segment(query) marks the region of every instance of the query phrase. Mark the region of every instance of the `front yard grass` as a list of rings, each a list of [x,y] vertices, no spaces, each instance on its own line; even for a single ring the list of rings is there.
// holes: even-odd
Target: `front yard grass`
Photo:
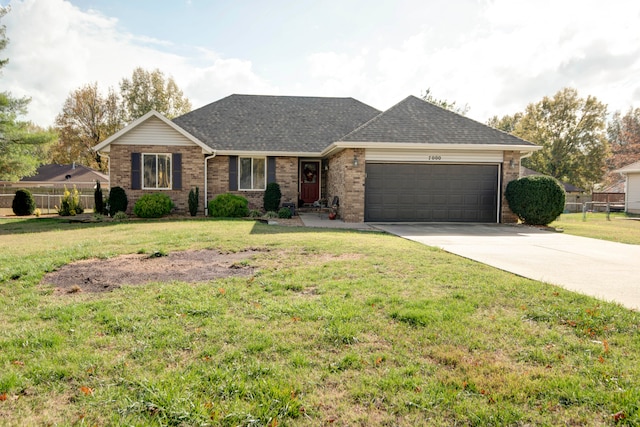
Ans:
[[[218,425],[231,426],[374,425],[640,425],[640,314],[609,303],[522,278],[416,243],[378,233],[279,227],[245,221],[143,221],[103,224],[70,224],[56,219],[0,220],[0,425]],[[248,262],[257,269],[253,276],[200,283],[164,282],[125,286],[110,293],[57,295],[39,283],[45,273],[75,260],[205,248],[222,251],[261,250]]]
[[[640,218],[629,217],[623,213],[614,213],[610,214],[610,220],[607,220],[606,213],[598,213],[588,212],[585,219],[582,213],[562,214],[557,220],[550,224],[550,226],[562,229],[568,234],[630,244],[640,244]]]

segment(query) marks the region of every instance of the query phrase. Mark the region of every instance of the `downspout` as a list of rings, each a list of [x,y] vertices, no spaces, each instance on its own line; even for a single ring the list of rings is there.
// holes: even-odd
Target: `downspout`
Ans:
[[[204,160],[204,205],[205,203],[204,209],[205,217],[208,216],[208,202],[207,204],[208,196],[208,160],[215,157],[216,155],[216,151],[214,150],[212,155],[206,156]]]

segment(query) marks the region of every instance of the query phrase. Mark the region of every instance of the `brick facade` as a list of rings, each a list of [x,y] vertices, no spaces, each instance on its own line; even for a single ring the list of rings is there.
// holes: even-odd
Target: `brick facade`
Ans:
[[[128,201],[128,213],[132,212],[134,204],[143,194],[158,193],[168,194],[175,206],[174,212],[181,214],[188,214],[188,195],[191,188],[199,187],[199,215],[204,215],[204,190],[203,185],[204,163],[204,155],[201,148],[196,146],[168,146],[146,145],[126,145],[112,144],[109,158],[111,187],[119,186],[126,190]],[[132,152],[141,153],[182,153],[182,190],[131,190],[131,156]]]
[[[217,156],[209,160],[208,169],[208,193],[207,197],[209,201],[213,199],[220,194],[230,193],[239,195],[246,198],[249,203],[249,209],[263,209],[264,199],[264,190],[250,191],[229,191],[229,156]],[[294,157],[276,157],[276,181],[280,186],[282,196],[281,203],[295,203],[297,206],[298,196],[298,158]]]
[[[341,219],[346,222],[364,222],[365,158],[365,149],[345,149],[328,159],[327,198],[330,204],[334,196],[338,196],[340,205],[338,213]],[[357,159],[357,165],[354,165],[354,159]]]
[[[508,183],[519,178],[520,170],[520,153],[513,151],[505,151],[502,166],[502,176],[501,180],[502,184],[501,191],[501,209],[499,221],[501,223],[518,223],[518,218],[511,210],[504,196],[505,190]]]

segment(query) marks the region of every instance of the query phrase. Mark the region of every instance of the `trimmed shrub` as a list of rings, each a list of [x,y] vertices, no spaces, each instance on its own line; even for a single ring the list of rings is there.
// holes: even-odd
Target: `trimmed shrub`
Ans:
[[[65,185],[63,196],[61,200],[61,205],[58,209],[58,214],[61,216],[74,216],[78,214],[82,214],[84,211],[80,203],[80,194],[74,184],[73,190],[69,191]]]
[[[96,187],[94,193],[94,214],[105,214],[106,210],[105,203],[101,186],[100,181],[96,179]]]
[[[16,191],[14,198],[12,202],[12,209],[15,215],[20,216],[25,216],[33,214],[36,208],[35,200],[33,198],[32,194],[29,190],[25,189],[20,189]]]
[[[117,212],[126,212],[128,204],[127,196],[125,190],[121,187],[116,186],[111,189],[109,195],[108,203],[109,207],[108,206],[109,215],[113,217]]]
[[[248,202],[246,198],[236,195],[227,193],[219,195],[208,203],[208,209],[210,216],[214,217],[231,218],[245,217],[249,214],[248,206]]]
[[[199,202],[199,188],[197,187],[194,189],[192,188],[189,193],[188,198],[188,203],[189,211],[191,216],[196,216],[197,214]]]
[[[268,183],[265,190],[263,202],[265,211],[277,211],[280,205],[282,193],[280,187],[278,183]]]
[[[146,194],[140,197],[136,202],[133,209],[133,213],[137,216],[143,218],[159,218],[170,213],[174,205],[172,201],[168,195],[161,193],[156,193],[152,194]]]
[[[287,207],[282,207],[278,212],[278,217],[284,219],[288,219],[292,217],[292,215],[291,210]]]
[[[511,209],[525,224],[534,225],[546,225],[552,222],[563,212],[565,203],[565,192],[563,187],[555,178],[548,176],[528,176],[510,182],[505,191],[505,197]]]

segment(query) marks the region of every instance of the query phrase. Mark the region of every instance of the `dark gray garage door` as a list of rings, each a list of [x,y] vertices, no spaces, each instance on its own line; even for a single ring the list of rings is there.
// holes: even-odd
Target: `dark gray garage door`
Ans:
[[[432,222],[497,222],[498,172],[498,165],[457,165],[435,164],[366,164],[365,205],[365,221]]]

